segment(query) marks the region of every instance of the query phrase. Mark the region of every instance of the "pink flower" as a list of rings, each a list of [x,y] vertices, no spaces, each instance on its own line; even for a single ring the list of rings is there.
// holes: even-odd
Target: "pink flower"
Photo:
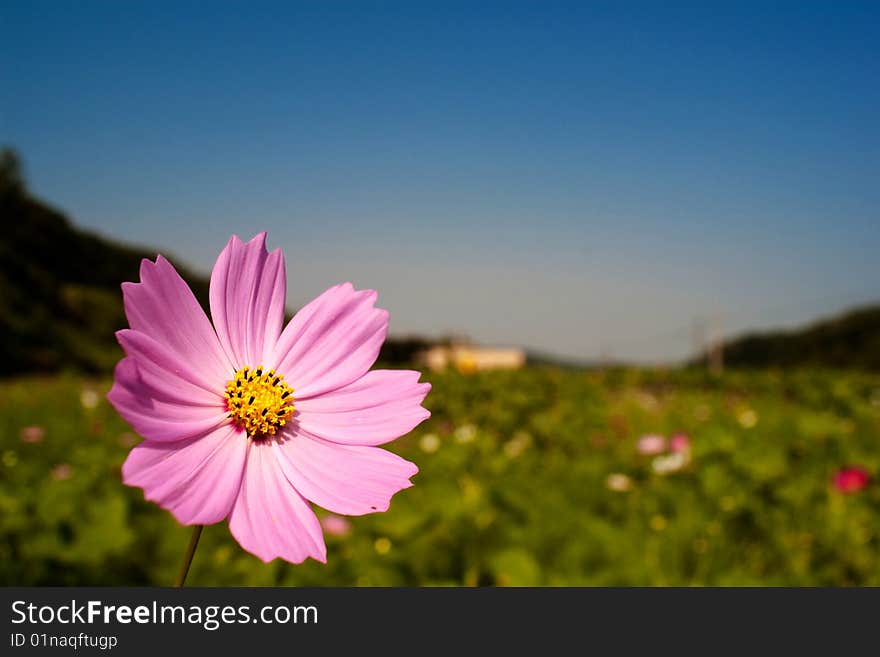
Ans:
[[[342,517],[334,515],[328,515],[321,519],[321,525],[326,533],[334,536],[343,537],[350,533],[351,525],[349,521]]]
[[[666,438],[660,435],[650,434],[641,437],[638,441],[636,447],[637,451],[643,455],[655,455],[664,452],[666,449]]]
[[[691,442],[689,438],[686,434],[675,434],[670,440],[669,448],[673,453],[682,452],[690,450]]]
[[[415,371],[370,370],[387,333],[388,311],[375,308],[375,291],[356,291],[349,282],[332,287],[300,310],[282,331],[286,294],[285,265],[280,249],[267,253],[263,232],[246,244],[234,235],[217,259],[210,280],[211,323],[185,282],[163,256],[141,262],[140,283],[123,283],[124,307],[131,328],[116,333],[126,355],[116,366],[114,385],[107,398],[145,440],[132,449],[122,469],[124,483],[143,488],[146,498],[169,510],[182,525],[211,524],[228,518],[230,531],[242,547],[267,562],[279,557],[297,564],[310,557],[325,563],[327,555],[320,524],[309,501],[338,514],[358,515],[387,510],[393,494],[412,485],[409,479],[419,471],[414,464],[378,447],[410,431],[431,414],[420,405],[430,388]]]
[[[64,463],[58,465],[51,470],[50,474],[52,478],[58,481],[63,481],[69,479],[73,472],[72,467],[68,464]]]
[[[854,493],[862,490],[867,486],[871,478],[869,473],[864,467],[858,466],[850,466],[839,469],[833,478],[833,483],[837,490],[843,493]]]
[[[21,429],[20,436],[22,442],[33,444],[42,442],[45,436],[45,431],[43,427],[36,425],[30,425],[32,426],[27,426]]]
[[[125,432],[120,434],[117,439],[120,446],[128,448],[133,446],[138,443],[138,439],[136,435],[130,432]]]

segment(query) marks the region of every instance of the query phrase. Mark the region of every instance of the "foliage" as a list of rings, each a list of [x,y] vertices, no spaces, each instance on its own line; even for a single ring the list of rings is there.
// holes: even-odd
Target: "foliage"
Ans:
[[[818,322],[808,327],[792,331],[781,331],[747,335],[724,346],[725,361],[735,366],[746,367],[780,367],[803,366],[842,368],[854,368],[880,371],[880,306],[875,305],[853,310],[834,318]]]
[[[120,285],[124,281],[136,281],[142,258],[155,258],[155,253],[146,249],[124,246],[73,226],[65,215],[27,193],[17,156],[8,149],[0,153],[0,319],[0,374],[68,369],[90,372],[108,372],[121,355],[115,348],[114,331],[125,326]],[[208,297],[208,281],[182,269],[180,271],[203,303]]]
[[[349,519],[348,535],[328,535],[328,564],[264,564],[240,549],[223,524],[206,528],[190,576],[191,585],[813,585],[880,584],[880,379],[875,375],[833,372],[730,373],[718,379],[696,370],[583,372],[533,368],[465,376],[454,372],[430,375],[435,388],[426,400],[434,416],[414,433],[388,446],[420,466],[414,487],[397,494],[388,513]],[[66,377],[17,379],[0,385],[0,584],[170,584],[188,539],[189,530],[120,481],[120,466],[136,437],[103,398],[110,382]],[[691,437],[692,457],[685,469],[662,476],[651,469],[652,457],[638,455],[635,444],[642,434],[685,432]],[[851,463],[866,466],[875,481],[858,494],[843,495],[830,482],[838,467]]]

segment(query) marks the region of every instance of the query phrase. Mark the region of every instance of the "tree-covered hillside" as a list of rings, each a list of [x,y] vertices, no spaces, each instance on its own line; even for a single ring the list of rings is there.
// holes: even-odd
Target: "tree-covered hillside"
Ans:
[[[137,280],[140,260],[157,255],[146,249],[121,245],[74,227],[66,216],[30,194],[24,181],[17,155],[8,149],[0,153],[0,278],[0,374],[8,375],[26,372],[72,369],[91,371],[108,371],[121,355],[115,345],[114,332],[125,326],[120,282]],[[208,283],[205,279],[181,269],[182,274],[203,303],[207,298]]]
[[[768,367],[815,366],[872,370],[880,370],[880,306],[870,306],[851,311],[838,317],[818,322],[806,328],[792,331],[781,331],[747,335],[731,342],[725,346],[724,357],[727,364],[746,367]]]

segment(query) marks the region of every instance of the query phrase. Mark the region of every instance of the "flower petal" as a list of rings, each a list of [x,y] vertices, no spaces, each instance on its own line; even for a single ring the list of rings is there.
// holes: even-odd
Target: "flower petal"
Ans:
[[[209,320],[188,286],[168,261],[159,255],[155,263],[145,259],[141,262],[140,275],[141,283],[122,283],[125,310],[131,329],[144,334],[161,344],[181,362],[200,375],[203,380],[223,384],[234,370],[231,362],[223,351]]]
[[[144,488],[145,498],[155,502],[172,513],[178,521],[185,525],[216,523],[228,516],[238,495],[247,453],[247,440],[243,431],[231,425],[225,425],[194,439],[175,443],[144,442],[133,448],[122,468],[124,484]]]
[[[432,386],[428,383],[418,381],[420,373],[416,371],[402,370],[372,370],[353,383],[318,397],[295,401],[296,409],[295,422],[302,430],[333,442],[355,445],[379,445],[404,435],[430,416],[430,412],[420,405]]]
[[[173,395],[173,391],[154,389],[141,378],[135,358],[125,357],[117,364],[114,374],[114,384],[107,397],[124,419],[142,436],[153,441],[178,441],[201,435],[228,421],[225,405],[219,397],[213,405],[196,405]]]
[[[162,390],[179,400],[187,400],[194,404],[213,405],[223,398],[225,387],[225,379],[220,383],[205,376],[202,371],[188,367],[187,361],[181,359],[168,348],[148,335],[131,329],[124,329],[116,332],[116,337],[126,354],[137,362],[139,374],[144,382],[155,390]]]
[[[373,307],[378,293],[372,290],[355,291],[351,283],[344,283],[328,290],[301,309],[285,328],[280,337],[270,360],[294,388],[296,399],[306,399],[344,386],[363,376],[374,363],[387,333],[388,317],[387,311]]]
[[[266,232],[259,234],[247,243],[243,243],[237,236],[233,236],[218,258],[212,272],[210,284],[210,304],[212,317],[220,342],[238,369],[246,365],[255,367],[266,362],[280,334],[284,316],[286,289],[285,262],[280,248],[269,254],[265,248]]]
[[[248,460],[240,492],[229,518],[230,531],[242,547],[266,562],[280,557],[292,563],[300,563],[309,557],[326,563],[326,550],[319,521],[308,504],[285,477],[278,460],[278,443],[273,440],[260,441],[249,441]]]
[[[386,450],[376,447],[342,445],[325,441],[301,432],[290,436],[280,445],[280,463],[286,477],[305,498],[326,509],[340,514],[355,515],[386,511],[394,494],[413,485],[408,479],[418,472],[418,468],[412,463]]]

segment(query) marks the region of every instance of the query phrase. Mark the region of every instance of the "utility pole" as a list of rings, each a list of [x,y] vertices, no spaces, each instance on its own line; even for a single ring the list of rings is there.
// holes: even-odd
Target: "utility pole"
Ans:
[[[711,345],[709,351],[709,370],[714,374],[722,374],[724,366],[724,340],[722,320],[722,316],[719,312],[712,316],[712,332]]]
[[[701,317],[695,317],[693,321],[692,330],[692,348],[697,364],[704,366],[708,363],[707,329],[705,319]]]

